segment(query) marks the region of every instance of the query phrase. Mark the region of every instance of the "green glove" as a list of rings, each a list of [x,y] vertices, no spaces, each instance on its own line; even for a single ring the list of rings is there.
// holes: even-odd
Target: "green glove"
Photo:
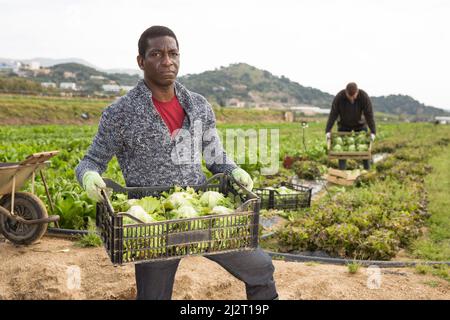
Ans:
[[[106,185],[99,173],[95,171],[87,171],[83,176],[82,180],[83,184],[83,188],[84,188],[89,198],[93,200],[98,202],[102,201],[103,197],[101,195],[101,189],[105,189]]]
[[[240,168],[235,168],[231,173],[232,177],[238,182],[241,184],[247,189],[251,191],[253,188],[253,181],[250,175],[244,170]]]

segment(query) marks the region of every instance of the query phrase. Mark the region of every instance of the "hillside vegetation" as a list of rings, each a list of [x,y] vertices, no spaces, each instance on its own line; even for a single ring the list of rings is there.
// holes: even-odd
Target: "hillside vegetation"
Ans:
[[[270,107],[287,105],[306,104],[322,107],[329,108],[333,97],[329,94],[316,89],[305,87],[284,77],[276,77],[267,71],[258,69],[245,63],[239,63],[211,71],[206,71],[200,74],[186,75],[178,80],[192,90],[198,92],[206,97],[211,101],[223,106],[228,105],[230,99],[238,99],[244,102],[249,106],[266,106]]]
[[[279,107],[306,104],[329,109],[336,93],[330,94],[317,89],[303,86],[283,76],[278,77],[265,70],[261,70],[244,63],[239,63],[218,69],[197,74],[187,75],[182,77],[178,80],[192,90],[204,95],[208,100],[222,106],[230,105],[234,98],[246,106],[256,106]],[[428,119],[437,115],[449,115],[444,110],[424,105],[411,97],[404,95],[389,95],[378,97],[371,97],[375,111],[390,114],[411,116],[411,118]],[[364,88],[369,94],[371,88]]]

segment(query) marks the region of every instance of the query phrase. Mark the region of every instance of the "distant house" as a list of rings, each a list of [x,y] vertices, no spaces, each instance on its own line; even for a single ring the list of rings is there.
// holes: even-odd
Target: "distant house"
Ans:
[[[77,90],[77,86],[76,83],[72,82],[62,82],[60,83],[60,87],[61,89],[70,90]]]
[[[40,63],[37,61],[30,61],[32,62],[24,63],[19,63],[21,64],[17,66],[21,68],[19,69],[31,71],[36,71],[40,69]]]
[[[0,71],[7,72],[12,72],[14,70],[14,66],[10,64],[4,63],[0,63]]]
[[[225,87],[221,86],[217,87],[213,87],[213,89],[212,87],[213,91],[226,91],[227,89]]]
[[[22,67],[22,63],[18,61],[14,61],[13,64],[13,72],[17,74],[20,70]]]
[[[112,92],[116,93],[120,92],[121,88],[119,85],[115,84],[104,84],[106,85],[102,85],[102,90],[106,92]]]
[[[90,78],[92,80],[104,80],[105,78],[105,77],[97,75],[91,75]]]
[[[49,75],[51,73],[51,69],[47,68],[45,68],[41,67],[41,68],[35,71],[35,74],[40,75]]]
[[[450,117],[440,116],[436,116],[435,119],[435,121],[440,123],[441,124],[450,124]]]
[[[297,111],[302,113],[306,115],[326,114],[329,114],[330,110],[328,109],[322,109],[317,107],[311,106],[299,106],[295,107],[291,107],[290,109],[293,111]]]
[[[229,106],[238,107],[240,108],[245,107],[245,103],[244,101],[240,101],[240,100],[236,98],[232,98],[227,100],[227,105]]]
[[[42,87],[49,88],[55,88],[57,87],[56,84],[57,83],[51,82],[42,82],[41,85]]]
[[[40,68],[40,62],[36,61],[31,61],[29,64],[28,62],[27,69],[32,70],[39,70]]]
[[[75,73],[67,71],[66,70],[63,74],[64,78],[74,78],[76,77]]]

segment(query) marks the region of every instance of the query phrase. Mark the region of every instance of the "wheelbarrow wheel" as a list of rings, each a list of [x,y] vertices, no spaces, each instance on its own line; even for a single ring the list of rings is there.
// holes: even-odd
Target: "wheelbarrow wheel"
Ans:
[[[43,236],[47,229],[47,223],[29,224],[29,225],[22,223],[16,221],[1,214],[0,215],[0,230],[5,238],[16,244],[31,244],[39,240]],[[24,192],[17,192],[14,196],[14,213],[24,219],[29,220],[40,219],[48,217],[47,211],[42,201],[38,197],[33,194]],[[11,195],[5,195],[0,200],[0,205],[9,211],[11,211]]]

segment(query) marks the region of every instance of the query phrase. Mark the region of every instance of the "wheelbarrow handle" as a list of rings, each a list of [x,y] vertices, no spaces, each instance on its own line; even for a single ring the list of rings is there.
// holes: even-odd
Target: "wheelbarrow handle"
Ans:
[[[60,219],[59,215],[55,215],[47,217],[48,218],[34,219],[28,220],[23,218],[23,217],[12,214],[8,210],[1,206],[0,207],[0,214],[19,223],[22,223],[28,225],[38,224],[56,222]]]

